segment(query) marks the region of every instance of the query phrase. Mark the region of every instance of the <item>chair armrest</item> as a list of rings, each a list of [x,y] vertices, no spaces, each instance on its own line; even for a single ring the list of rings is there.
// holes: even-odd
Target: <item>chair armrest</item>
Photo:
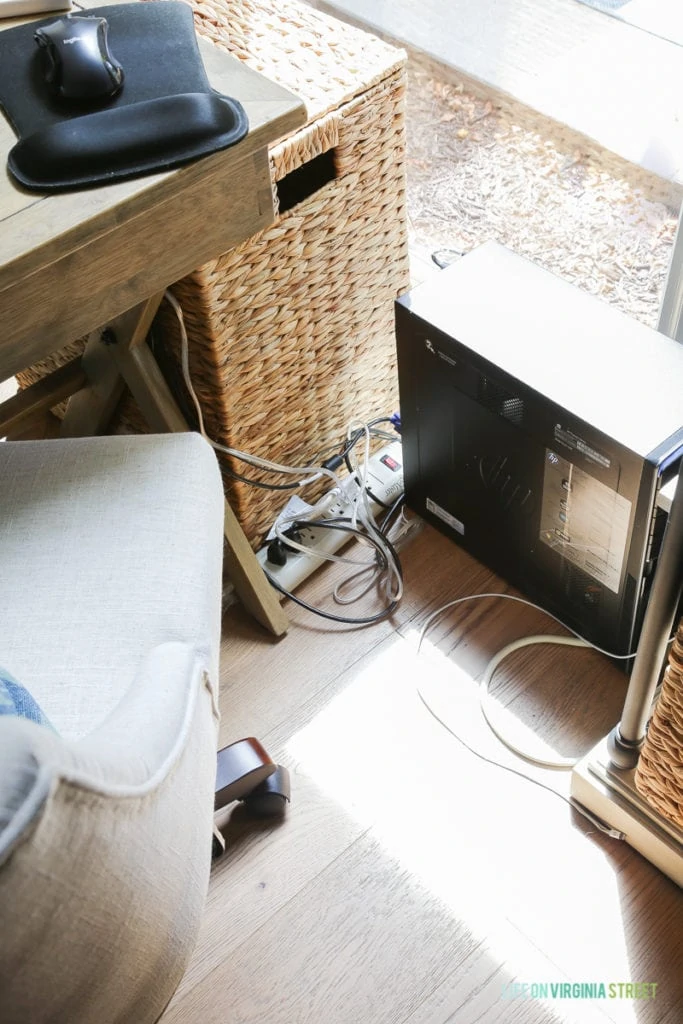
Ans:
[[[153,648],[144,660],[132,684],[112,713],[92,732],[73,745],[78,760],[69,778],[95,790],[118,796],[141,796],[154,790],[170,772],[186,744],[197,701],[203,691],[208,695],[217,727],[219,716],[216,694],[203,658],[190,646],[181,642],[169,642]]]
[[[147,1024],[156,1020],[176,987],[195,943],[206,893],[210,868],[218,717],[203,661],[185,644],[168,643],[150,652],[134,684],[111,715],[90,736],[69,744],[46,729],[20,718],[0,723],[0,780],[5,766],[23,764],[33,815],[28,817],[20,805],[0,833],[0,910],[4,937],[0,947],[0,982],[4,1020],[41,1023],[59,1019],[78,1024],[124,1020]]]

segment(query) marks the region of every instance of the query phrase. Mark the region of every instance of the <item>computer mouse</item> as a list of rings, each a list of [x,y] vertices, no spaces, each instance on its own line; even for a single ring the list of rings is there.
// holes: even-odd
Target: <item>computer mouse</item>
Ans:
[[[68,15],[48,25],[37,29],[33,37],[46,56],[44,77],[51,90],[62,99],[85,102],[101,101],[114,96],[122,88],[124,77],[123,69],[110,52],[108,44],[108,23],[105,18]]]

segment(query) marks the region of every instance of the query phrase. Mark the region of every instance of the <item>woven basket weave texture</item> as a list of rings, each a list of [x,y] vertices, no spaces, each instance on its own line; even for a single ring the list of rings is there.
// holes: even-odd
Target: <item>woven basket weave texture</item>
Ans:
[[[272,226],[174,285],[173,291],[183,310],[189,340],[191,377],[202,406],[207,433],[220,443],[278,461],[308,461],[338,442],[351,418],[392,413],[398,404],[392,300],[409,286],[405,191],[405,54],[368,33],[291,0],[237,0],[229,2],[193,0],[197,32],[301,97],[307,106],[308,124],[270,149],[271,179],[278,210],[278,185],[284,177],[324,153],[331,154],[333,178],[277,218]],[[247,487],[224,474],[225,486],[236,514],[255,548],[284,504],[283,493]],[[154,328],[163,367],[177,395],[184,391],[179,369],[179,328],[169,305],[163,303]],[[83,349],[82,340],[21,376],[24,387]],[[148,429],[129,396],[118,413],[118,429],[141,431]],[[244,473],[246,467],[221,455],[222,464]],[[188,401],[182,405],[192,419]]]
[[[683,828],[683,623],[682,619],[671,649],[659,697],[649,724],[646,737],[635,774],[635,785],[642,797],[661,814]]]

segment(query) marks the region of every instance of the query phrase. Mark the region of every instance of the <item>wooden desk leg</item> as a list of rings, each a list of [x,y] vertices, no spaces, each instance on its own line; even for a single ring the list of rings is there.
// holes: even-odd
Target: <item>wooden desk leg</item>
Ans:
[[[125,388],[125,384],[113,355],[123,340],[129,345],[138,344],[145,340],[163,295],[162,291],[145,302],[129,310],[102,328],[90,333],[81,362],[89,384],[70,399],[62,425],[61,437],[89,436],[102,433],[109,424]]]
[[[102,340],[102,332],[98,330],[89,335],[82,358],[82,366],[86,373],[87,382],[83,389],[75,393],[69,400],[66,412],[61,424],[60,435],[64,437],[93,436],[103,432],[111,420],[124,391],[125,385],[116,365]]]
[[[171,431],[182,432],[190,429],[145,341],[149,323],[144,331],[135,330],[127,336],[117,334],[117,343],[109,348],[112,360],[131,391],[142,413],[152,429],[161,432]],[[275,592],[270,586],[229,504],[226,499],[224,513],[225,555],[226,565],[238,595],[251,615],[276,636],[286,634],[288,627],[288,621]],[[143,318],[147,307],[146,303],[142,312]],[[157,306],[162,296],[157,296]]]

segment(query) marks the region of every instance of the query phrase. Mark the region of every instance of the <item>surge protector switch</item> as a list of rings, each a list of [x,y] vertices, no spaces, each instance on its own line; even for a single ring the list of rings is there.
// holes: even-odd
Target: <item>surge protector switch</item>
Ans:
[[[404,486],[401,442],[395,441],[384,447],[369,459],[367,474],[367,488],[386,505],[391,505],[403,492]],[[266,572],[280,587],[291,593],[313,572],[321,565],[325,563],[327,559],[291,550],[287,552],[285,565],[276,565],[268,560],[268,544],[257,552],[257,559]],[[303,524],[300,528],[300,543],[313,551],[329,554],[334,554],[353,540],[353,536],[342,531],[314,529]],[[318,521],[323,521],[349,515],[349,505],[339,499]],[[357,492],[358,484],[356,474],[343,480],[344,490],[350,498]],[[373,516],[382,511],[382,507],[370,498],[369,503]],[[305,519],[305,512],[300,517]]]

